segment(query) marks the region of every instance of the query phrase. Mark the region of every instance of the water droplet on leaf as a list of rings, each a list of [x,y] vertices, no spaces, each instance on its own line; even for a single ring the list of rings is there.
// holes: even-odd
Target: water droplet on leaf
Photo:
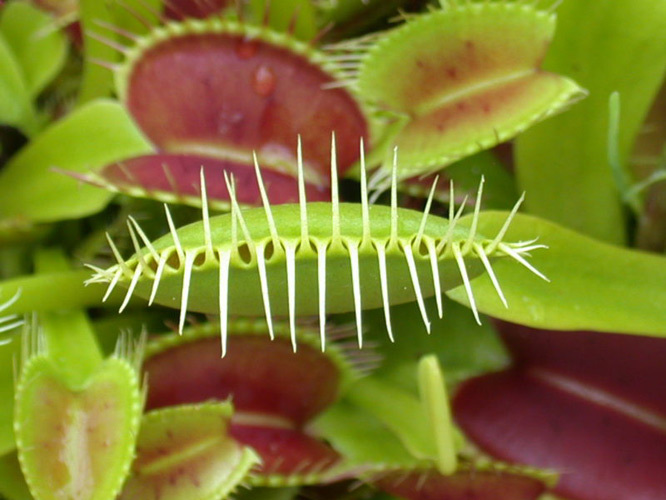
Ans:
[[[253,90],[259,95],[263,97],[267,97],[274,91],[276,84],[276,78],[271,69],[264,65],[260,65],[253,74],[252,85]]]

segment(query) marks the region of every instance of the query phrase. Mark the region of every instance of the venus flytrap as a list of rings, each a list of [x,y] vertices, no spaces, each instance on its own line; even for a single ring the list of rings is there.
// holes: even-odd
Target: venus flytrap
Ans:
[[[261,466],[254,469],[246,481],[253,485],[276,486],[326,483],[355,476],[356,468],[342,460],[341,455],[310,429],[310,422],[333,403],[377,362],[370,348],[361,353],[346,339],[354,333],[347,327],[338,327],[327,332],[334,339],[325,353],[318,351],[318,330],[312,325],[298,325],[299,351],[291,353],[290,326],[283,322],[274,322],[274,340],[268,339],[266,322],[261,319],[237,319],[229,322],[229,354],[222,360],[219,356],[219,324],[212,323],[187,327],[181,337],[174,333],[157,337],[147,345],[144,371],[149,381],[147,408],[152,409],[212,401],[233,400],[235,410],[230,422],[229,433],[236,441],[253,448],[262,460]]]
[[[449,405],[441,369],[437,360],[432,354],[421,358],[418,364],[419,397],[398,388],[375,376],[359,381],[340,402],[327,411],[315,422],[314,427],[340,451],[344,458],[344,466],[357,470],[362,479],[382,490],[410,500],[427,500],[445,498],[492,498],[511,500],[534,500],[555,483],[558,477],[553,472],[496,461],[485,456],[470,447],[460,432],[451,422]]]
[[[138,427],[143,401],[138,372],[141,349],[125,337],[120,338],[114,355],[104,361],[84,312],[60,310],[35,317],[25,329],[19,379],[15,391],[14,429],[21,467],[33,497],[37,500],[68,498],[103,500],[115,498],[124,480],[134,453],[134,442]],[[52,272],[68,267],[59,253],[41,251],[36,264],[38,272]]]
[[[362,309],[384,307],[388,332],[391,336],[390,305],[417,300],[427,330],[429,325],[423,301],[426,296],[440,297],[443,292],[463,284],[475,317],[479,322],[470,282],[471,278],[487,271],[500,298],[504,299],[490,259],[507,256],[545,279],[523,256],[544,246],[531,241],[514,243],[504,242],[504,236],[522,200],[518,202],[494,238],[482,237],[476,230],[483,184],[479,188],[471,225],[467,228],[457,224],[462,212],[451,205],[449,221],[430,214],[427,208],[422,214],[397,206],[397,151],[394,157],[390,207],[369,205],[364,163],[361,168],[361,205],[340,202],[337,189],[336,151],[333,143],[331,158],[332,197],[331,203],[308,203],[305,194],[302,160],[299,164],[299,203],[271,206],[262,183],[261,172],[256,164],[257,180],[262,196],[263,208],[241,210],[236,200],[233,183],[227,179],[232,201],[232,213],[210,218],[208,211],[205,179],[202,173],[202,221],[176,230],[166,209],[171,233],[150,243],[136,223],[129,226],[137,253],[128,260],[123,259],[110,238],[110,244],[118,263],[108,269],[95,269],[96,275],[88,282],[108,282],[108,294],[119,284],[127,288],[125,303],[135,294],[161,304],[181,308],[180,331],[184,327],[187,310],[220,314],[223,355],[226,351],[226,328],[228,315],[266,316],[270,333],[273,316],[288,316],[295,350],[296,344],[294,325],[296,316],[319,315],[323,348],[326,314],[355,311],[359,345],[362,346]],[[143,240],[144,248],[139,248],[138,237]],[[441,301],[437,313],[442,316]]]
[[[260,458],[249,448],[235,441],[229,434],[229,429],[233,408],[230,402],[209,402],[195,405],[184,405],[148,412],[143,418],[137,441],[137,456],[132,466],[131,472],[119,496],[118,500],[144,500],[150,498],[159,498],[165,500],[224,500],[242,484],[250,470],[260,462]]]
[[[442,2],[442,8],[418,15],[404,15],[404,24],[382,34],[354,42],[344,41],[330,49],[333,54],[348,61],[349,87],[366,99],[393,124],[382,139],[389,147],[375,153],[382,168],[376,173],[378,184],[390,177],[390,145],[398,145],[403,161],[399,174],[402,179],[436,171],[457,160],[510,139],[534,124],[560,111],[585,95],[585,91],[571,79],[541,70],[539,66],[554,34],[555,24],[554,2],[546,9],[534,3],[503,1],[495,2]]]
[[[299,196],[292,178],[296,176],[297,162],[293,147],[298,134],[302,135],[307,194],[311,202],[328,200],[329,179],[327,138],[335,130],[341,145],[339,167],[341,175],[359,158],[355,144],[363,137],[369,143],[375,134],[376,122],[369,119],[364,103],[348,88],[329,88],[338,83],[341,76],[339,65],[333,62],[312,43],[304,43],[289,34],[239,21],[227,13],[204,19],[182,19],[177,22],[164,21],[144,34],[133,33],[107,22],[98,25],[91,35],[122,55],[122,62],[103,64],[113,71],[119,98],[136,123],[156,147],[150,154],[130,155],[92,166],[89,173],[73,172],[74,176],[109,191],[171,203],[200,204],[198,189],[199,174],[202,167],[209,181],[208,202],[211,209],[229,211],[231,199],[220,172],[227,171],[235,177],[242,188],[238,190],[237,199],[241,205],[256,206],[262,204],[252,169],[254,151],[265,168],[266,188],[274,203],[296,202]],[[123,43],[112,40],[118,35]]]

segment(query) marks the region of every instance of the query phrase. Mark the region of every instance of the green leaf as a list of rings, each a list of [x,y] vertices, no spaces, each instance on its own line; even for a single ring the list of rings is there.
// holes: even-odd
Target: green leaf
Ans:
[[[266,9],[269,9],[268,25],[276,31],[288,31],[293,23],[293,32],[296,38],[303,40],[308,40],[313,38],[317,33],[314,4],[309,0],[250,0],[250,8],[254,18],[257,23],[261,23],[265,15]]]
[[[34,311],[39,312],[96,306],[100,305],[105,291],[104,287],[94,284],[86,287],[84,281],[90,277],[90,270],[73,270],[33,275],[22,276],[8,280],[0,281],[0,303],[10,300],[17,292],[21,291],[21,295],[18,301],[2,312],[7,315],[16,314],[26,314]],[[114,291],[105,304],[110,305],[120,305],[124,292],[118,293]]]
[[[108,69],[99,65],[98,62],[113,63],[119,59],[119,53],[110,46],[90,36],[92,33],[100,33],[100,23],[114,24],[114,18],[111,3],[97,0],[79,0],[79,14],[84,43],[83,72],[78,100],[80,106],[99,98],[110,96],[113,88],[113,73]],[[113,33],[105,31],[103,36],[109,39],[112,43],[117,42],[117,36]]]
[[[11,2],[2,9],[2,14],[0,18],[0,31],[15,55],[17,62],[21,65],[26,85],[31,96],[35,98],[63,67],[67,51],[67,43],[64,35],[58,30],[52,17],[40,10],[27,3],[21,2]]]
[[[0,173],[0,218],[11,218],[27,219],[37,222],[50,222],[93,214],[105,207],[113,195],[97,188],[84,185],[62,173],[53,171],[51,167],[58,167],[69,171],[80,172],[150,151],[151,147],[138,130],[123,108],[116,102],[100,100],[81,108],[44,131],[15,156]]]
[[[421,401],[411,394],[396,387],[376,377],[366,377],[356,382],[348,391],[345,396],[346,400],[352,403],[379,420],[398,437],[403,445],[413,457],[420,459],[437,459],[437,449],[429,428],[425,425],[427,421],[425,411]]]
[[[507,234],[512,241],[537,239],[550,248],[535,251],[529,262],[550,279],[550,283],[537,278],[527,270],[519,267],[508,259],[499,259],[493,266],[508,302],[508,309],[501,303],[488,276],[483,276],[471,281],[478,308],[481,312],[512,322],[534,327],[555,330],[590,330],[666,337],[666,258],[610,245],[577,233],[558,225],[533,216],[517,214]],[[479,232],[491,236],[498,233],[508,214],[501,212],[487,212],[480,215]],[[464,289],[459,287],[446,293],[449,297],[463,304],[469,304]],[[466,216],[461,223],[469,224],[472,217]]]
[[[235,441],[228,433],[228,429],[233,409],[230,403],[205,403],[197,405],[182,405],[149,412],[143,418],[137,442],[138,453],[132,467],[132,472],[119,496],[119,500],[141,500],[152,498],[167,500],[216,500],[225,498],[238,487],[253,466],[259,464],[259,457],[250,449]]]
[[[440,473],[445,475],[452,474],[456,471],[458,466],[457,457],[457,448],[446,387],[443,374],[436,355],[430,354],[420,359],[418,367],[418,376],[420,393],[429,426],[436,445],[437,454],[435,462]]]
[[[390,431],[378,418],[342,400],[329,408],[311,424],[312,428],[322,437],[328,441],[344,458],[346,464],[353,465],[384,465],[397,468],[408,468],[416,465],[420,462],[410,455],[408,451],[395,434]]]
[[[510,139],[536,122],[553,114],[582,94],[581,88],[570,79],[540,70],[539,65],[546,51],[555,27],[555,15],[520,2],[469,3],[465,2],[408,20],[405,24],[382,37],[362,61],[359,69],[358,86],[360,93],[383,109],[409,117],[394,139],[400,151],[400,177],[410,177],[433,171],[456,160]],[[390,167],[392,161],[386,160],[385,164]]]
[[[639,128],[663,79],[666,63],[666,2],[649,0],[618,0],[606,1],[566,0],[558,10],[558,29],[551,49],[544,62],[544,68],[571,76],[590,91],[590,97],[570,111],[536,127],[518,138],[516,152],[517,173],[521,186],[530,195],[526,206],[530,212],[606,241],[620,243],[625,240],[624,218],[620,198],[607,157],[608,103],[610,94],[618,90],[622,101],[619,148],[621,158],[626,161]]]
[[[20,336],[5,332],[0,339],[0,401],[3,401],[0,405],[0,455],[6,454],[15,449],[15,443],[13,427],[15,374],[14,366],[21,351],[20,340]]]
[[[142,399],[138,376],[134,367],[126,360],[115,357],[106,360],[88,380],[84,387],[73,388],[64,383],[58,370],[46,354],[37,354],[25,362],[17,389],[16,400],[15,431],[21,466],[31,491],[37,500],[55,500],[65,498],[78,498],[90,500],[107,500],[115,497],[124,481],[132,459],[140,420]]]
[[[82,387],[99,367],[102,362],[101,352],[86,313],[79,309],[61,310],[40,314],[39,319],[41,331],[44,337],[49,355],[54,364],[59,370],[61,381],[69,387]],[[70,267],[60,249],[54,250],[40,249],[36,256],[35,269],[38,274],[45,273],[67,271]]]
[[[368,338],[377,345],[376,349],[382,359],[381,366],[375,371],[376,375],[414,393],[417,391],[416,365],[420,357],[425,353],[435,353],[447,374],[447,379],[451,384],[486,372],[500,370],[508,366],[510,359],[506,350],[491,324],[477,325],[471,312],[466,308],[443,296],[443,319],[438,318],[434,298],[426,299],[425,304],[431,323],[431,331],[430,336],[424,331],[415,331],[414,325],[422,324],[421,315],[418,305],[414,302],[391,307],[391,314],[395,343],[390,342],[386,330],[383,310],[379,309],[364,312],[364,324],[368,326]]]
[[[449,184],[445,179],[453,181],[458,204],[461,197],[469,196],[468,203],[473,204],[478,188],[481,177],[484,177],[485,181],[482,204],[482,209],[510,210],[514,205],[518,196],[515,185],[515,180],[498,158],[491,151],[483,151],[455,162],[438,173],[440,177],[434,195],[434,200],[448,204],[450,199],[450,189]],[[427,198],[434,180],[434,176],[430,176],[423,179],[417,178],[406,180],[400,184],[399,189],[413,196]]]
[[[10,125],[19,128],[27,135],[31,135],[35,133],[38,127],[36,114],[31,101],[27,85],[19,63],[4,37],[0,34],[0,77],[0,124]]]
[[[31,500],[33,499],[26,484],[21,471],[16,453],[10,453],[0,457],[0,496],[4,496],[9,500]]]

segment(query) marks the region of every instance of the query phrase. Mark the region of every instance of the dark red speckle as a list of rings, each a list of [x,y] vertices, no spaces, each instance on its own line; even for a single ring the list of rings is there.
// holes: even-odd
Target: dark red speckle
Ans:
[[[258,47],[258,43],[255,41],[245,39],[238,41],[236,48],[236,52],[240,59],[247,59],[251,58],[256,54]]]

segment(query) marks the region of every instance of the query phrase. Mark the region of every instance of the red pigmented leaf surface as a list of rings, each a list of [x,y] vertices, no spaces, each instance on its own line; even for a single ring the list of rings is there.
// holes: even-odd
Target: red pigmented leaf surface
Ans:
[[[179,20],[190,17],[200,19],[204,19],[220,12],[226,7],[233,5],[233,1],[229,0],[164,0],[165,7],[164,11],[166,16],[170,19]]]
[[[500,328],[517,362],[515,369],[474,379],[464,384],[454,399],[454,410],[457,420],[469,437],[491,454],[502,459],[556,470],[562,474],[555,491],[569,498],[584,500],[662,499],[666,490],[666,407],[664,378],[666,374],[666,342],[661,339],[589,332],[550,332],[503,324]]]
[[[238,441],[254,449],[262,459],[262,465],[259,471],[261,475],[269,475],[274,474],[286,476],[322,473],[336,464],[340,459],[340,455],[325,443],[298,430],[284,428],[241,425],[232,423],[230,430],[231,436]]]
[[[331,132],[336,132],[339,171],[343,172],[357,160],[359,153],[359,139],[368,135],[366,120],[358,104],[347,90],[323,88],[335,80],[304,56],[288,48],[244,36],[243,34],[210,32],[170,37],[151,46],[132,62],[121,92],[131,113],[146,135],[161,149],[176,153],[186,152],[219,158],[229,158],[252,165],[251,151],[257,151],[262,168],[270,168],[296,175],[296,139],[299,133],[302,139],[306,179],[320,185],[329,185]]]
[[[119,500],[137,500],[156,499],[165,500],[226,498],[228,493],[233,490],[257,461],[256,455],[232,439],[228,434],[231,406],[226,404],[214,403],[200,405],[182,406],[151,412],[144,416],[137,442],[136,453],[130,476],[125,483]]]
[[[233,336],[229,338],[228,353],[224,359],[220,358],[219,338],[203,338],[170,348],[147,359],[143,366],[149,381],[147,409],[206,401],[210,399],[224,400],[232,396],[235,408],[240,411],[283,417],[295,425],[300,426],[331,404],[337,397],[340,374],[335,364],[324,354],[305,344],[300,345],[298,351],[294,354],[289,340],[279,338],[271,342],[267,337],[249,336]]]
[[[107,359],[80,387],[70,388],[51,361],[44,357],[35,357],[26,365],[17,392],[15,430],[21,466],[31,490],[36,498],[89,499],[113,498],[118,491],[132,459],[140,412],[140,394],[135,374],[128,364],[116,358]]]
[[[376,483],[379,488],[391,494],[407,500],[530,500],[537,499],[545,490],[544,484],[538,480],[529,477],[497,471],[461,471],[449,476],[444,476],[433,470],[415,472],[394,472],[380,479]]]
[[[518,2],[474,2],[457,4],[415,18],[389,33],[372,48],[361,66],[358,83],[361,94],[373,100],[381,107],[401,113],[406,120],[404,127],[394,139],[401,152],[401,177],[408,177],[430,172],[463,157],[511,138],[531,125],[555,112],[572,99],[581,95],[581,89],[569,79],[539,70],[539,66],[552,37],[555,25],[555,15]]]
[[[401,147],[417,150],[429,146],[435,139],[446,144],[452,149],[459,148],[463,152],[475,135],[479,136],[478,140],[485,148],[507,139],[500,134],[500,129],[519,130],[524,128],[525,117],[516,113],[515,109],[544,110],[563,93],[568,82],[562,80],[559,76],[544,72],[535,72],[526,76],[486,89],[482,92],[465,96],[461,96],[447,104],[424,108],[424,112],[405,126],[397,143]],[[494,128],[497,135],[488,143],[489,134],[478,133],[485,128],[492,133]]]
[[[200,198],[200,173],[203,169],[206,181],[206,188],[209,201],[229,202],[230,198],[224,177],[224,172],[233,177],[235,182],[237,199],[240,204],[256,206],[262,203],[256,175],[253,167],[230,160],[222,160],[194,155],[158,154],[132,158],[125,161],[107,166],[95,174],[89,181],[112,185],[121,192],[126,190],[130,195],[140,189],[147,196],[159,198],[160,194],[182,198]],[[297,180],[288,175],[267,169],[262,169],[262,177],[269,200],[274,204],[297,203],[299,198]],[[329,190],[306,183],[306,196],[309,201],[325,201],[330,200]]]

